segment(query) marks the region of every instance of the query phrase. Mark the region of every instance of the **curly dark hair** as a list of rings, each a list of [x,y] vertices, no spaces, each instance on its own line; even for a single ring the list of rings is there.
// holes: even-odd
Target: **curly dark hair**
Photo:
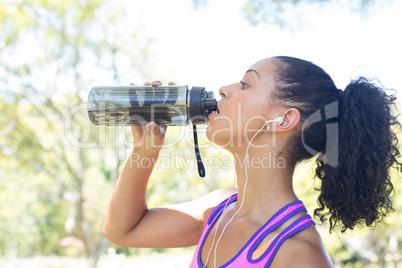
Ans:
[[[275,68],[276,89],[272,96],[287,107],[294,107],[300,111],[301,119],[296,132],[285,150],[287,157],[294,164],[310,158],[316,156],[316,176],[321,182],[320,193],[317,201],[319,206],[314,212],[314,216],[319,217],[323,223],[329,215],[330,233],[340,221],[342,227],[342,232],[360,225],[372,226],[383,220],[387,213],[393,210],[391,198],[394,188],[390,178],[389,169],[393,166],[402,166],[398,161],[400,154],[397,146],[398,140],[396,135],[393,131],[395,125],[400,126],[396,116],[392,115],[392,109],[396,98],[392,95],[388,95],[384,88],[362,77],[350,82],[344,91],[338,89],[329,75],[321,68],[311,62],[291,57],[280,56],[272,58]]]

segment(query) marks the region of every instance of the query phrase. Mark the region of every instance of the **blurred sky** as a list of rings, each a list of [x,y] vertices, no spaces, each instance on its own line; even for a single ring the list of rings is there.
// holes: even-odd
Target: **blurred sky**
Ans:
[[[346,1],[340,0],[341,4],[312,5],[287,12],[283,15],[289,22],[290,27],[283,28],[273,25],[262,24],[252,27],[246,20],[242,10],[246,0],[209,0],[208,4],[194,10],[192,0],[137,0],[131,1],[119,0],[113,3],[124,5],[130,15],[129,27],[141,28],[141,37],[153,38],[155,40],[150,49],[152,53],[151,60],[153,68],[149,79],[172,80],[179,84],[206,86],[208,90],[214,90],[216,94],[220,86],[239,81],[248,67],[260,59],[277,55],[285,55],[299,57],[316,63],[330,74],[338,87],[344,89],[350,79],[359,76],[377,77],[387,88],[402,89],[400,65],[402,61],[402,40],[401,36],[402,20],[402,1],[374,6],[368,16],[352,12]],[[122,80],[129,82],[139,78],[127,73]]]

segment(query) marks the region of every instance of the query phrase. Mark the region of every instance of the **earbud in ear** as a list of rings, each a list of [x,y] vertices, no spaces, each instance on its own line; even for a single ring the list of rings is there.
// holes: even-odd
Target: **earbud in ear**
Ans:
[[[276,117],[272,120],[275,120],[273,121],[280,125],[283,123],[283,117],[279,116],[277,117]]]
[[[265,127],[269,130],[270,129],[270,125],[268,124],[267,123],[274,122],[280,125],[283,123],[283,117],[279,116],[278,116],[273,119],[266,122],[267,125],[267,127]]]

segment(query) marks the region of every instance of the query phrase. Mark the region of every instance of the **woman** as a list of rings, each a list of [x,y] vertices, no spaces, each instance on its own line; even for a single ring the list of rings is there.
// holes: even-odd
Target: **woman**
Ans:
[[[380,221],[392,208],[390,197],[393,187],[387,170],[395,164],[399,165],[398,158],[397,138],[390,128],[398,121],[390,114],[394,98],[387,95],[384,90],[362,78],[351,82],[344,91],[338,90],[331,78],[321,68],[307,61],[289,57],[275,57],[256,62],[245,74],[241,81],[221,88],[219,92],[223,99],[218,102],[219,114],[210,114],[207,136],[210,141],[226,149],[234,155],[238,188],[235,194],[231,189],[221,189],[187,203],[147,209],[146,190],[152,167],[140,168],[127,162],[122,171],[113,193],[103,228],[103,233],[110,241],[121,246],[162,248],[198,245],[190,267],[333,267],[313,222],[293,190],[292,179],[296,164],[317,155],[316,175],[321,181],[321,192],[318,199],[319,208],[313,213],[323,221],[329,216],[330,232],[340,223],[343,232],[361,224],[371,226]],[[154,163],[164,142],[166,126],[158,126],[151,122],[145,127],[133,127],[134,145],[133,153],[150,159]],[[277,158],[279,164],[268,166],[265,160],[268,156]],[[153,86],[162,85],[155,80]]]

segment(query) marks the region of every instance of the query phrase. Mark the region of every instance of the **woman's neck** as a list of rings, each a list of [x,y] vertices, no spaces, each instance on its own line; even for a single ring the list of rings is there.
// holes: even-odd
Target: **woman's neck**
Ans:
[[[294,165],[290,165],[286,162],[285,158],[274,152],[260,149],[250,149],[247,158],[245,153],[243,154],[238,153],[234,154],[238,188],[238,200],[234,211],[237,211],[243,202],[239,215],[261,215],[266,221],[266,217],[271,217],[274,213],[285,205],[298,199],[293,190],[292,178],[294,170]]]

